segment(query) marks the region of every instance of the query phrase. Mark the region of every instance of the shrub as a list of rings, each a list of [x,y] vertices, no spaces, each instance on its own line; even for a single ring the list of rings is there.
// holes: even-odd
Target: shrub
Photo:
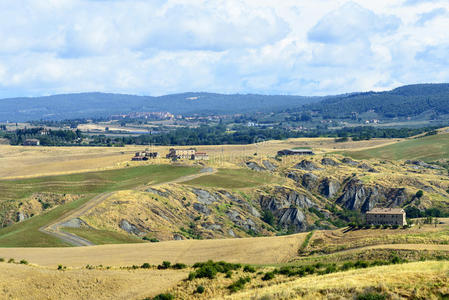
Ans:
[[[168,293],[164,294],[160,294],[154,297],[153,300],[173,300],[174,298],[174,296],[172,294]]]
[[[185,264],[181,263],[176,263],[171,267],[174,269],[185,269],[187,266]]]
[[[254,273],[256,271],[255,268],[249,265],[245,265],[243,269],[244,272]]]
[[[163,261],[162,265],[158,265],[157,269],[158,268],[159,269],[166,269],[170,268],[171,264],[169,261]]]
[[[354,263],[352,262],[346,262],[341,266],[341,270],[345,271],[346,270],[350,270],[348,269],[354,268]]]
[[[271,280],[275,278],[275,276],[274,272],[267,272],[262,278],[262,280],[266,281]]]
[[[199,285],[196,290],[196,294],[197,293],[201,294],[204,293],[205,289],[204,286],[200,285]]]
[[[14,263],[15,262],[14,258],[10,258],[8,261],[8,263]]]
[[[142,239],[153,243],[158,242],[160,241],[156,238],[152,237],[145,237]]]
[[[4,262],[6,260],[4,258],[0,258],[0,262]]]
[[[392,229],[398,229],[399,227],[399,225],[395,224],[393,226],[392,224]]]
[[[369,265],[369,263],[365,261],[360,261],[360,260],[358,261],[353,265],[357,268],[367,268]]]
[[[230,285],[229,284],[228,288],[232,293],[235,292],[239,291],[239,290],[243,289],[246,283],[250,282],[250,278],[248,277],[242,277],[244,278],[239,278],[238,280],[234,282]]]
[[[232,278],[232,270],[231,272],[230,270],[226,272],[225,278]]]
[[[422,190],[418,190],[416,194],[415,195],[418,199],[422,197],[424,193]]]
[[[151,265],[148,263],[143,263],[141,266],[141,268],[147,269],[151,268]]]
[[[380,224],[376,224],[375,227],[377,229],[381,228],[381,225]]]
[[[373,292],[365,292],[365,293],[357,295],[356,299],[359,300],[382,300],[386,299],[386,296],[383,294],[381,294]]]
[[[59,263],[57,270],[66,270],[66,266],[64,266],[60,264]]]
[[[365,224],[364,227],[366,229],[371,229],[372,225],[370,224]]]

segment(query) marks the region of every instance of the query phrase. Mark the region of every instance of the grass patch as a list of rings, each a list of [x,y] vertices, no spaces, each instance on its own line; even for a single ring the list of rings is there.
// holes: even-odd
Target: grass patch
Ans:
[[[405,141],[389,145],[376,148],[359,151],[348,152],[344,152],[344,154],[356,159],[368,159],[372,158],[401,160],[406,159],[419,159],[425,161],[433,161],[435,160],[449,158],[449,134],[440,134],[436,135],[430,136]]]
[[[204,176],[188,181],[184,182],[184,184],[195,186],[218,188],[238,189],[239,188],[249,188],[271,183],[280,183],[283,179],[273,176],[272,174],[260,172],[244,169],[219,169],[217,173],[210,175]]]
[[[2,192],[0,195],[0,200],[16,199],[16,200],[28,197],[34,193],[39,192],[66,193],[71,194],[81,194],[92,193],[96,194],[111,191],[128,189],[151,182],[156,184],[169,181],[180,177],[197,173],[200,168],[188,167],[183,167],[168,165],[150,165],[148,166],[143,166],[120,169],[64,175],[40,177],[36,178],[9,180],[0,180],[0,189]]]
[[[112,231],[104,230],[100,230],[89,228],[63,228],[63,231],[74,234],[87,240],[97,245],[110,244],[135,243],[143,243],[144,241],[136,237],[121,233]]]

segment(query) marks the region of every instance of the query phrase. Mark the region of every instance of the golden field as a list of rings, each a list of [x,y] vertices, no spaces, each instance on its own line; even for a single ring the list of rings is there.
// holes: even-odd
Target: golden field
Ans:
[[[0,145],[0,179],[5,179],[67,174],[109,169],[120,168],[130,165],[139,165],[151,163],[169,163],[165,158],[147,162],[130,162],[131,158],[135,152],[144,150],[146,146],[106,147],[34,147]],[[281,141],[268,141],[250,145],[194,146],[199,151],[204,151],[209,153],[212,165],[220,165],[227,162],[240,162],[246,157],[257,153],[262,156],[275,156],[277,151],[287,148],[300,147],[312,147],[314,151],[323,152],[353,149],[364,149],[394,143],[399,140],[375,139],[368,141],[337,143],[331,138],[316,138],[312,139],[300,138]],[[151,146],[151,150],[160,152],[163,158],[170,147],[164,146]],[[180,149],[189,147],[176,147]]]

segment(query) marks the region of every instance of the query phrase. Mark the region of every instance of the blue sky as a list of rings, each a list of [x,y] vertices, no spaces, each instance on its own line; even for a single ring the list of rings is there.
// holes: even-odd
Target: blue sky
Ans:
[[[384,90],[406,84],[432,82],[449,82],[449,1],[415,0],[312,0],[210,0],[144,0],[17,0],[0,1],[0,97],[34,96],[64,93],[94,91],[154,95],[191,91],[202,91],[226,93],[244,93],[320,95],[372,90]]]

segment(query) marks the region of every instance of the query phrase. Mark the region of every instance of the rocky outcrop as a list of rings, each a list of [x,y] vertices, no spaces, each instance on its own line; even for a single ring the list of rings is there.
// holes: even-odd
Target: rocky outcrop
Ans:
[[[255,162],[246,162],[246,166],[252,170],[260,172],[261,171],[265,171],[266,169]]]
[[[319,193],[327,198],[331,198],[335,196],[339,190],[341,186],[339,182],[335,180],[327,178],[324,178],[320,183],[318,187],[318,191]]]
[[[313,190],[317,187],[319,179],[318,176],[312,173],[306,173],[302,176],[302,180],[301,184],[308,190]]]
[[[359,210],[363,212],[367,211],[374,207],[380,200],[380,195],[378,187],[365,186],[359,179],[353,178],[345,186],[342,191],[342,195],[338,198],[336,202],[341,205],[348,209],[353,210]]]
[[[436,165],[432,165],[419,160],[408,160],[404,163],[408,164],[413,165],[424,168],[440,170],[444,168],[441,167]]]
[[[141,232],[135,225],[128,222],[127,220],[123,219],[120,222],[119,227],[125,231],[132,234],[139,235],[141,234]]]
[[[283,209],[282,213],[279,218],[278,224],[282,226],[284,228],[289,228],[294,227],[296,231],[305,231],[307,228],[307,224],[305,220],[305,216],[304,213],[297,208],[289,208],[284,210]]]
[[[353,178],[345,185],[340,196],[336,202],[348,209],[354,210],[358,210],[365,212],[376,206],[387,207],[399,207],[406,203],[409,198],[405,188],[388,188],[377,185],[372,186],[370,185],[366,185],[361,181],[355,178]]]
[[[308,171],[320,170],[322,168],[319,168],[316,164],[311,161],[306,160],[302,160],[302,161],[294,166],[294,168],[303,170]]]
[[[278,225],[284,228],[294,228],[298,231],[304,231],[308,226],[306,221],[304,212],[310,207],[315,206],[315,205],[307,196],[289,188],[282,187],[278,187],[268,195],[262,195],[259,200],[262,209],[271,211],[274,216],[276,217]]]
[[[335,161],[335,160],[328,158],[327,159],[326,157],[321,160],[321,164],[325,166],[337,166],[340,164]]]
[[[263,160],[262,163],[266,169],[273,172],[274,171],[277,169],[277,166],[272,163],[271,162],[267,160]]]
[[[196,195],[197,197],[197,201],[203,204],[207,204],[205,205],[212,204],[213,202],[217,202],[219,199],[207,191],[205,190],[197,189],[193,189],[193,191]]]
[[[342,163],[353,166],[356,166],[358,163],[355,161],[349,158],[343,158],[342,161]]]
[[[205,205],[201,203],[194,203],[193,206],[194,209],[198,212],[206,216],[211,214],[211,212],[209,208]]]
[[[369,165],[365,163],[362,163],[358,165],[358,168],[365,170],[369,172],[375,173],[376,172],[377,172],[374,168]]]

